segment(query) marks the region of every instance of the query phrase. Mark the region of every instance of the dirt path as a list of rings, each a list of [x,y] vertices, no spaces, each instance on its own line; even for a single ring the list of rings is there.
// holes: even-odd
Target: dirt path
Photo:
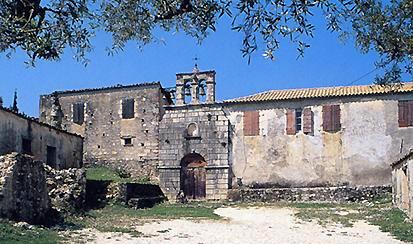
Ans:
[[[322,244],[329,243],[355,243],[359,244],[366,243],[403,243],[392,238],[389,234],[381,232],[377,226],[373,226],[361,221],[356,223],[350,228],[339,225],[335,225],[325,228],[313,222],[302,222],[295,218],[293,210],[285,208],[221,208],[216,210],[216,213],[226,218],[220,221],[204,220],[199,221],[187,220],[174,220],[158,221],[140,226],[136,226],[137,230],[143,233],[143,237],[135,238],[125,234],[103,233],[89,230],[85,230],[96,240],[88,242],[101,244],[110,243],[120,243],[124,244],[139,243],[167,243],[186,244],[190,243],[201,244],[232,243],[237,244],[241,243],[245,244],[250,243],[307,243],[311,244],[318,243]]]

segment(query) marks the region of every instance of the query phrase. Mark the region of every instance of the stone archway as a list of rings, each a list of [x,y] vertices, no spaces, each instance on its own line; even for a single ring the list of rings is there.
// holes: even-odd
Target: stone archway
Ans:
[[[181,161],[181,189],[185,194],[188,199],[200,199],[205,198],[206,194],[206,171],[205,166],[207,165],[206,161],[200,154],[196,153],[190,153],[183,157]]]

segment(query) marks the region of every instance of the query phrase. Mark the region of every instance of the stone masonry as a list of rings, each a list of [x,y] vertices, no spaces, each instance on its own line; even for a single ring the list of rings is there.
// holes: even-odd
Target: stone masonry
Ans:
[[[135,85],[111,87],[107,88],[58,92],[48,95],[41,96],[40,107],[40,120],[44,122],[58,126],[70,132],[84,136],[84,160],[87,165],[105,165],[116,169],[120,168],[127,171],[136,177],[143,176],[148,176],[155,180],[158,176],[156,168],[159,154],[158,131],[159,125],[163,112],[163,105],[170,103],[159,83],[147,83]],[[131,113],[125,118],[125,107]],[[125,106],[129,100],[130,107]]]

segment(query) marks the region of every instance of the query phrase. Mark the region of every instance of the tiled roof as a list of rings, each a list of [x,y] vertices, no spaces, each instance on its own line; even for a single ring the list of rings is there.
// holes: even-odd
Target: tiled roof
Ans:
[[[321,88],[287,89],[289,90],[273,90],[260,93],[244,97],[237,98],[224,101],[230,103],[255,102],[269,101],[290,100],[298,99],[317,98],[340,97],[350,96],[371,95],[387,94],[396,93],[402,93],[413,92],[413,82],[408,83],[404,83],[403,85],[395,86],[366,85],[358,86],[329,87]]]

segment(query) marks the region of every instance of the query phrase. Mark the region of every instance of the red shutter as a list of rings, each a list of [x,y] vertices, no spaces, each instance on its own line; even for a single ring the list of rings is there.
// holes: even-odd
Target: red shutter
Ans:
[[[331,114],[332,109],[331,105],[326,105],[324,106],[323,107],[323,130],[328,132],[332,130],[332,112]]]
[[[409,125],[409,110],[408,101],[399,101],[398,105],[399,111],[399,127],[408,127]]]
[[[259,112],[257,111],[247,111],[245,112],[244,113],[244,136],[255,136],[259,135]]]
[[[311,110],[311,108],[305,108],[303,111],[303,133],[309,134],[313,134],[314,125],[313,117],[313,113]]]
[[[286,115],[286,131],[287,135],[294,135],[296,134],[295,121],[295,110],[291,109],[288,109]]]

